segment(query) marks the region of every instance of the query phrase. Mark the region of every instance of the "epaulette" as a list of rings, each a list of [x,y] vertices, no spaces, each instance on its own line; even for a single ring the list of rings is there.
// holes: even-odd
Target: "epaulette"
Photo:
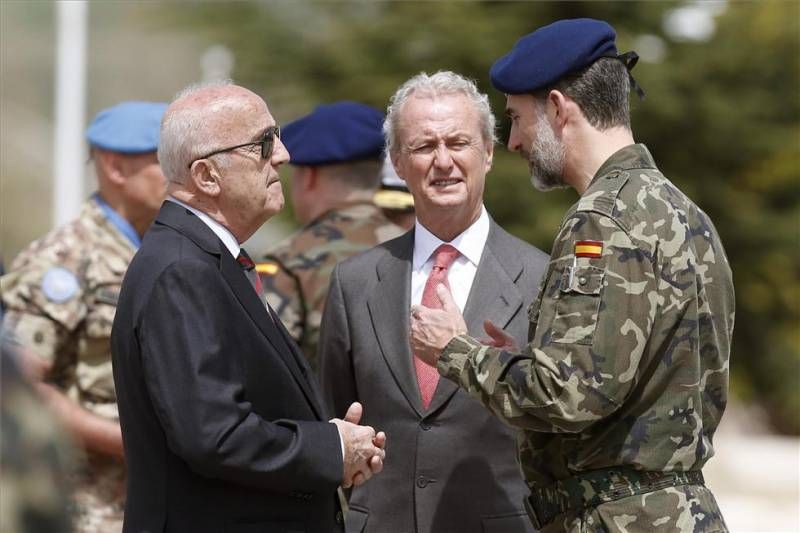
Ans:
[[[585,193],[580,199],[577,205],[576,211],[580,212],[593,211],[612,218],[614,217],[616,203],[620,192],[629,179],[629,172],[620,170],[614,170],[604,176],[600,176],[590,187],[590,190]]]

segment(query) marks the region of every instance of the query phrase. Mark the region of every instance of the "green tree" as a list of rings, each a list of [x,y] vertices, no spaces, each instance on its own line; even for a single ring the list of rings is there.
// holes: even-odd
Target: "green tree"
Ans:
[[[716,18],[716,31],[707,42],[673,42],[661,29],[664,13],[682,4],[663,2],[344,2],[312,2],[279,0],[256,3],[197,3],[167,8],[164,24],[182,23],[187,30],[207,32],[236,53],[236,80],[265,94],[273,112],[283,122],[309,111],[319,103],[352,98],[382,109],[398,85],[419,71],[453,70],[475,79],[490,96],[496,115],[501,116],[505,98],[489,86],[488,67],[523,35],[558,18],[591,17],[608,20],[617,28],[619,50],[628,51],[641,34],[656,35],[666,44],[666,55],[660,63],[640,63],[633,73],[649,95],[642,103],[633,98],[633,126],[637,139],[647,143],[664,173],[706,210],[718,226],[733,267],[738,300],[732,364],[735,395],[765,404],[778,430],[800,434],[800,264],[798,230],[800,219],[800,100],[797,93],[800,86],[800,4],[793,1],[735,2]],[[498,222],[517,235],[548,251],[565,209],[577,198],[571,190],[540,195],[530,187],[525,167],[517,157],[498,146],[486,193],[486,205]],[[508,125],[503,118],[500,132],[507,133]]]

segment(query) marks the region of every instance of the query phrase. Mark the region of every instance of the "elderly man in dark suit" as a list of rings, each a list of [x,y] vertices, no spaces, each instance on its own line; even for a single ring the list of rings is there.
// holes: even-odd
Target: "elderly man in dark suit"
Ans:
[[[519,342],[526,338],[528,323],[526,309],[547,263],[547,255],[506,233],[491,219],[482,204],[485,177],[493,162],[494,120],[487,99],[471,81],[451,72],[440,72],[432,76],[421,74],[404,83],[393,97],[384,127],[389,157],[414,196],[417,218],[413,231],[341,263],[334,271],[322,325],[320,344],[321,377],[327,401],[338,410],[357,400],[366,406],[366,420],[387,430],[395,453],[378,480],[352,491],[346,531],[395,532],[469,532],[532,531],[522,503],[527,492],[517,460],[515,432],[497,421],[486,409],[413,355],[409,347],[409,313],[412,305],[440,306],[436,286],[448,287],[474,333],[504,328]]]
[[[187,89],[170,105],[163,120],[159,157],[169,181],[169,196],[131,264],[123,284],[112,336],[113,365],[129,479],[124,532],[325,532],[341,530],[343,519],[336,487],[362,483],[382,468],[384,435],[359,425],[360,405],[349,406],[346,419],[329,421],[306,362],[278,319],[261,298],[252,262],[239,245],[284,205],[277,169],[290,159],[264,100],[248,90],[228,83]]]

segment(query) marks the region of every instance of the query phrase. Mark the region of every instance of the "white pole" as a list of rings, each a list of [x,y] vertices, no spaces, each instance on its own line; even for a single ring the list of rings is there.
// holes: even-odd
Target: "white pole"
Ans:
[[[57,38],[55,98],[54,173],[52,225],[61,225],[78,214],[84,195],[84,164],[87,154],[83,140],[86,99],[86,79],[88,3],[84,0],[56,1],[57,24]]]

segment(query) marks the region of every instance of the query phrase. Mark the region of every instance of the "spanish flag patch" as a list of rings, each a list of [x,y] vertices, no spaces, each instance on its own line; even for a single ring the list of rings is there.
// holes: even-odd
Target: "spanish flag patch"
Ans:
[[[273,275],[278,272],[278,265],[274,263],[259,263],[255,265],[256,272],[259,274]]]
[[[602,256],[603,246],[603,241],[583,240],[575,242],[574,253],[575,257],[599,258]]]

